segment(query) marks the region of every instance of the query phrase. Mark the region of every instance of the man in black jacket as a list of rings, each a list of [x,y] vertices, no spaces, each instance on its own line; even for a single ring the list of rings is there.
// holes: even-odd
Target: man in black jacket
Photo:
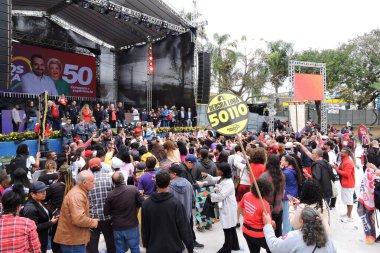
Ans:
[[[185,209],[179,200],[175,198],[173,194],[169,192],[170,174],[166,171],[161,171],[155,175],[156,177],[157,192],[152,194],[142,205],[142,215],[141,219],[142,223],[142,238],[143,244],[146,248],[148,253],[171,253],[184,252],[184,243],[189,253],[193,253],[193,243],[194,243],[190,226],[185,210]]]
[[[104,215],[111,215],[112,228],[114,232],[114,237],[116,249],[116,252],[124,252],[128,251],[128,245],[132,252],[140,252],[139,245],[139,235],[137,214],[144,200],[142,195],[135,186],[127,185],[125,183],[125,179],[122,172],[118,171],[112,175],[112,180],[116,188],[109,193],[106,200],[104,208]]]
[[[24,207],[20,212],[20,216],[28,218],[32,220],[36,223],[39,240],[41,244],[41,252],[44,253],[47,251],[48,240],[48,236],[50,228],[58,221],[58,216],[53,216],[50,221],[49,214],[47,208],[43,206],[42,201],[45,200],[46,194],[46,190],[48,187],[42,182],[38,181],[33,183],[29,190],[31,198],[27,201]]]
[[[311,166],[311,170],[313,178],[320,183],[323,198],[329,203],[332,196],[333,196],[332,187],[331,181],[335,181],[335,177],[333,173],[332,168],[327,161],[323,159],[323,152],[321,149],[317,148],[312,151],[313,158],[314,162]]]

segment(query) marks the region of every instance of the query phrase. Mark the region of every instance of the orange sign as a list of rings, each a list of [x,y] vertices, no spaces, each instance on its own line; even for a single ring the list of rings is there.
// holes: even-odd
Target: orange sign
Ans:
[[[323,100],[324,98],[323,85],[323,76],[321,75],[307,74],[303,74],[297,73],[294,77],[294,99],[297,100]]]

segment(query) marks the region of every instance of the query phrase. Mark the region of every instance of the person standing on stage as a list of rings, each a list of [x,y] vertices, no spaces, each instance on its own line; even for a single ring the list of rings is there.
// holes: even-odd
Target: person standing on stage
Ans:
[[[62,126],[61,127],[61,133],[63,140],[63,146],[69,144],[73,142],[74,130],[74,129],[71,123],[71,119],[69,118],[66,119],[66,124]]]
[[[93,115],[95,118],[97,127],[100,128],[100,124],[101,124],[104,118],[103,117],[103,111],[100,104],[98,103],[97,103],[94,110],[93,111]]]
[[[22,122],[19,112],[20,107],[19,106],[17,103],[14,108],[12,110],[12,118],[13,132],[18,132],[19,130],[19,128]]]
[[[87,138],[86,133],[86,124],[83,118],[80,118],[80,122],[75,126],[74,131],[76,136],[79,136],[82,141],[85,142]]]
[[[93,135],[95,131],[96,133],[98,129],[96,124],[96,120],[94,116],[91,116],[90,120],[86,125],[86,130],[85,128],[86,132],[87,140],[91,138]]]
[[[33,54],[31,57],[31,63],[32,71],[23,75],[21,79],[22,92],[26,93],[35,94],[40,94],[47,91],[50,96],[55,96],[59,95],[57,91],[56,87],[53,81],[49,76],[45,75],[45,61],[43,56],[38,54]]]
[[[72,101],[71,103],[72,104],[68,106],[67,110],[67,114],[66,116],[71,119],[71,123],[74,125],[78,124],[77,123],[78,118],[79,108],[76,103],[76,101]]]
[[[119,102],[117,108],[116,113],[116,117],[117,121],[116,122],[116,126],[117,128],[121,128],[125,127],[125,123],[124,125],[125,119],[125,112],[123,107],[123,103],[121,102]]]

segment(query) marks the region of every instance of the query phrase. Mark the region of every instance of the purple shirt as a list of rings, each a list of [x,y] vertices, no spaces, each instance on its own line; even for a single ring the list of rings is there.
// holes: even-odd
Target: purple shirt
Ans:
[[[157,172],[158,171],[147,171],[139,178],[138,187],[139,190],[143,190],[144,191],[144,195],[149,195],[155,192],[156,191],[155,180],[155,176]]]

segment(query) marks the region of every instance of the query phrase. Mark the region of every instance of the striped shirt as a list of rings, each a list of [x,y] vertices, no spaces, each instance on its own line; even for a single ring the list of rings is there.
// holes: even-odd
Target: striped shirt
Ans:
[[[286,176],[282,175],[282,188],[274,194],[266,198],[271,207],[271,213],[274,214],[279,214],[283,209],[283,200],[285,188],[285,177]],[[267,171],[265,171],[260,177],[267,180],[273,184],[273,179],[269,172]]]

